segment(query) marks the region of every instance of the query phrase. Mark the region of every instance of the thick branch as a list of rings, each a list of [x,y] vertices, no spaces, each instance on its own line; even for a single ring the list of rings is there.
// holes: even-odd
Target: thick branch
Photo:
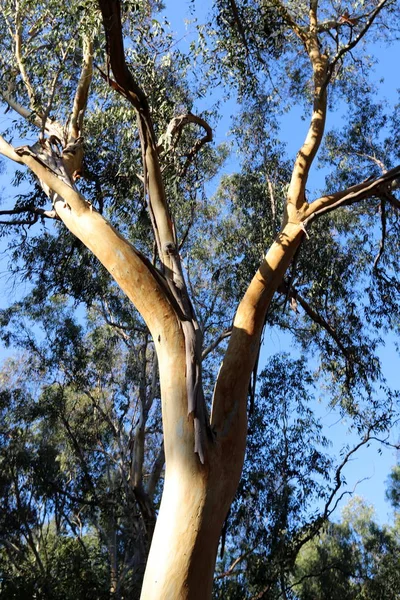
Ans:
[[[99,0],[99,5],[102,13],[107,42],[107,51],[111,67],[117,86],[117,90],[129,100],[136,110],[141,141],[144,166],[144,175],[145,185],[148,185],[150,210],[160,258],[163,263],[169,270],[174,270],[168,249],[171,245],[175,247],[176,242],[172,224],[166,200],[159,162],[157,148],[151,116],[147,98],[144,92],[134,79],[125,61],[120,5],[119,0]]]
[[[305,225],[320,216],[343,206],[347,206],[368,198],[375,196],[392,196],[390,193],[392,186],[400,176],[400,166],[396,166],[375,180],[368,180],[344,190],[320,198],[308,205],[303,216]],[[400,203],[393,197],[395,201],[394,206],[399,207]],[[397,202],[399,206],[396,206]]]
[[[294,166],[287,196],[286,219],[293,222],[297,222],[299,212],[305,204],[305,192],[309,171],[321,143],[324,131],[327,109],[327,92],[325,82],[328,62],[327,55],[321,54],[317,28],[317,2],[310,2],[310,23],[309,32],[305,41],[305,46],[310,59],[313,72],[313,97],[313,110],[309,129],[304,142],[297,155]]]
[[[227,452],[237,454],[240,468],[243,455],[247,429],[247,411],[246,404],[249,381],[257,356],[266,313],[272,299],[303,237],[303,230],[301,226],[288,223],[272,245],[246,292],[238,308],[234,321],[232,333],[221,369],[218,376],[214,395],[211,420],[213,429],[217,432],[217,438],[221,447],[225,447]],[[234,459],[229,459],[230,465],[234,464]]]
[[[165,321],[169,319],[175,320],[176,316],[169,293],[163,280],[151,263],[115,230],[83,197],[79,192],[69,185],[31,154],[22,148],[18,152],[0,136],[0,153],[17,162],[27,165],[44,184],[56,194],[55,207],[58,215],[72,233],[77,237],[95,254],[135,305],[145,320],[155,340],[163,329]]]

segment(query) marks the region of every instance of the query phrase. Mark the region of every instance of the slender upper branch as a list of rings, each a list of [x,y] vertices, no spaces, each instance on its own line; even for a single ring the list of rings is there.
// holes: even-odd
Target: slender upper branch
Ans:
[[[174,148],[176,144],[172,141],[174,136],[178,140],[185,126],[191,123],[198,125],[205,130],[205,135],[201,138],[197,139],[193,146],[186,155],[186,161],[180,172],[180,176],[184,176],[190,164],[193,160],[195,156],[206,143],[212,141],[213,137],[212,129],[204,119],[189,112],[185,114],[174,117],[168,125],[166,133],[158,142],[158,149],[161,145],[168,152],[169,147]]]
[[[82,134],[83,120],[88,98],[89,90],[93,74],[93,40],[87,35],[83,35],[83,62],[80,77],[75,94],[72,112],[70,121],[69,136],[68,143],[73,142]]]
[[[370,14],[364,26],[360,31],[354,38],[353,40],[341,48],[339,50],[335,56],[332,60],[329,66],[328,75],[328,81],[333,74],[334,68],[337,63],[345,54],[353,49],[360,41],[365,35],[381,11],[391,0],[381,0]]]
[[[283,19],[292,30],[299,38],[305,45],[307,38],[306,30],[297,23],[284,4],[279,0],[274,0],[273,3],[281,15]]]
[[[309,29],[304,42],[311,64],[313,72],[313,110],[310,125],[304,142],[297,155],[294,166],[287,196],[287,212],[286,219],[293,222],[297,222],[299,212],[305,204],[305,192],[309,171],[323,138],[327,109],[327,92],[325,82],[328,63],[328,57],[321,53],[318,35],[317,2],[311,2],[309,14],[310,22]]]
[[[41,129],[43,124],[41,118],[35,113],[25,107],[15,100],[9,92],[0,90],[0,95],[3,99],[9,106],[13,110],[22,117],[37,127]],[[47,119],[45,125],[45,130],[48,135],[54,135],[61,139],[62,134],[62,130],[61,126],[57,123],[48,118]]]
[[[311,319],[313,321],[321,326],[331,336],[346,359],[350,358],[350,354],[349,350],[345,347],[340,338],[338,334],[332,326],[328,322],[325,318],[314,309],[310,305],[298,292],[297,290],[293,288],[289,290],[283,288],[284,293],[288,293],[290,297],[291,297],[298,302],[305,312]]]
[[[36,95],[27,72],[22,54],[22,25],[19,1],[17,0],[15,8],[15,34],[14,38],[15,42],[15,56],[23,83],[24,82],[28,95],[31,109],[37,111],[38,108]]]

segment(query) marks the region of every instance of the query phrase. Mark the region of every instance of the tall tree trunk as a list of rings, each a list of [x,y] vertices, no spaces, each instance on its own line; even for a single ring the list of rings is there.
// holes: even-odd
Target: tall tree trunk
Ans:
[[[244,458],[247,429],[247,393],[250,376],[256,358],[266,310],[303,236],[301,226],[290,224],[280,234],[265,258],[238,310],[234,325],[234,331],[217,381],[213,402],[214,408],[211,419],[214,441],[209,440],[204,465],[193,451],[193,418],[187,416],[186,369],[183,336],[177,335],[174,343],[170,332],[166,332],[167,344],[160,340],[156,341],[160,370],[166,462],[165,481],[161,505],[146,569],[141,598],[145,600],[205,600],[211,597],[217,547],[222,527],[239,482]],[[260,309],[254,313],[254,303],[259,304]]]

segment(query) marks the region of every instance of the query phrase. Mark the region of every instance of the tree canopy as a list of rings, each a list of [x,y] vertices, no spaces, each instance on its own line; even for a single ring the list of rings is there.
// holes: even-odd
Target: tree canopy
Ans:
[[[191,2],[190,42],[175,36],[168,22],[169,4],[112,0],[39,3],[35,0],[1,0],[0,99],[5,109],[0,146],[4,176],[8,178],[0,212],[0,233],[17,299],[0,312],[2,342],[20,353],[6,361],[1,372],[0,491],[5,509],[0,532],[1,593],[10,598],[23,593],[44,597],[139,598],[170,598],[209,598],[218,546],[220,551],[214,589],[215,598],[287,598],[298,572],[317,561],[312,540],[332,514],[341,495],[346,464],[360,446],[373,442],[396,445],[391,436],[399,419],[398,391],[388,385],[379,352],[388,334],[393,341],[399,333],[399,105],[394,95],[386,102],[380,92],[376,44],[398,44],[399,2],[392,0],[353,2],[216,0],[207,16],[196,19],[196,2]],[[314,406],[318,399],[335,409],[360,441],[333,457]],[[293,352],[264,361],[260,346],[266,329],[286,332]],[[293,156],[280,135],[285,120],[308,131]],[[232,112],[230,143],[214,143],[214,132],[228,107]],[[340,547],[350,547],[358,528],[351,523],[338,526]],[[327,538],[328,554],[339,552],[332,538]],[[396,484],[389,491],[396,506]],[[306,584],[297,597],[308,598]]]

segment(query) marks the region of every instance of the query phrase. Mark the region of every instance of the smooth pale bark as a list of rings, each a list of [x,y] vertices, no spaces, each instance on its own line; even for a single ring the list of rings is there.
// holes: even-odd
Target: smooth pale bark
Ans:
[[[166,446],[166,472],[162,501],[147,565],[141,599],[146,600],[166,599],[206,600],[211,597],[215,561],[221,529],[239,482],[244,458],[247,429],[247,395],[249,379],[256,358],[266,310],[303,236],[302,226],[289,224],[281,233],[269,251],[239,307],[227,353],[219,375],[214,396],[214,408],[211,421],[216,440],[208,444],[206,462],[203,466],[193,452],[190,421],[180,408],[186,406],[186,388],[183,353],[177,340],[176,353],[171,353],[171,347],[165,352],[160,344],[156,344],[159,358],[162,393],[164,434]]]

